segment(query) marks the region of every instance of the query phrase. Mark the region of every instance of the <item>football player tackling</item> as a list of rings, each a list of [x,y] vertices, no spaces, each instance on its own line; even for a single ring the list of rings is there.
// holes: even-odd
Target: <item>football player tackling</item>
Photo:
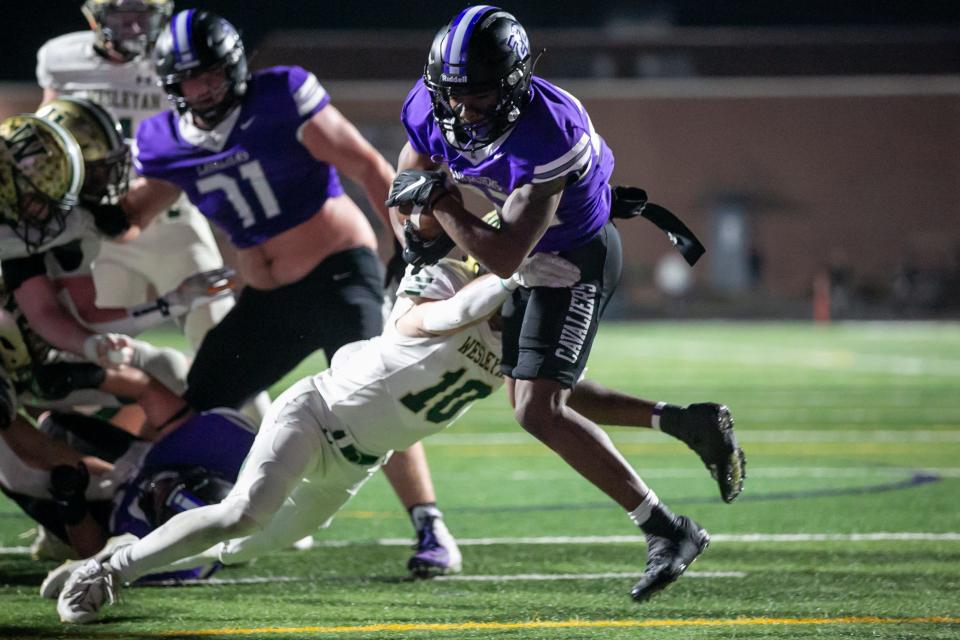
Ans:
[[[220,504],[185,511],[133,545],[121,547],[107,557],[94,558],[70,575],[59,597],[58,611],[63,622],[84,623],[96,618],[103,602],[113,599],[119,585],[161,568],[175,569],[217,559],[226,564],[245,562],[270,550],[281,549],[328,522],[394,450],[403,449],[449,426],[475,402],[500,386],[500,339],[486,320],[517,286],[568,286],[579,278],[578,269],[556,256],[539,255],[523,265],[518,274],[504,281],[491,274],[478,277],[468,263],[447,260],[402,280],[396,304],[382,336],[346,346],[336,353],[328,370],[295,383],[274,402],[259,431],[234,488]]]
[[[385,223],[390,220],[384,202],[395,171],[330,101],[330,97],[314,75],[301,68],[280,66],[249,73],[243,43],[232,23],[210,12],[190,9],[175,14],[156,44],[156,73],[174,109],[145,120],[137,130],[132,161],[141,177],[119,204],[135,226],[145,227],[183,194],[226,233],[237,250],[237,269],[247,285],[226,317],[204,337],[189,373],[185,402],[195,412],[223,406],[234,408],[274,383],[312,353],[322,348],[329,362],[342,345],[379,335],[382,329],[382,275],[373,228],[341,186],[340,172],[358,184]],[[397,455],[385,471],[417,528],[420,544],[408,566],[418,575],[459,571],[461,558],[438,510],[422,446]]]

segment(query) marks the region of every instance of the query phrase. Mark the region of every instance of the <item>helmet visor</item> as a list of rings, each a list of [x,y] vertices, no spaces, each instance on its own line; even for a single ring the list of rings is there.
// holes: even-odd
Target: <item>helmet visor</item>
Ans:
[[[58,200],[49,196],[34,185],[32,181],[20,171],[15,169],[13,175],[16,194],[17,209],[14,213],[12,227],[17,235],[32,253],[49,239],[54,238],[65,230],[67,216],[76,203],[69,197]]]

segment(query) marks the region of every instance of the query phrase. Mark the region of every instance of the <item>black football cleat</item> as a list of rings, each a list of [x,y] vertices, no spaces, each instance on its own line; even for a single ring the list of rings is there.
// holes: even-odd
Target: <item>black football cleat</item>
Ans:
[[[678,538],[672,539],[647,533],[646,537],[648,548],[647,561],[645,571],[631,592],[631,597],[638,602],[644,601],[677,580],[707,547],[710,540],[707,531],[685,516],[679,516],[677,520],[679,525]]]
[[[677,437],[697,453],[718,484],[721,496],[725,502],[730,503],[741,493],[746,475],[745,470],[746,462],[744,452],[738,445],[733,428],[733,419],[727,406],[714,403],[699,403],[690,405],[680,411],[675,429]]]

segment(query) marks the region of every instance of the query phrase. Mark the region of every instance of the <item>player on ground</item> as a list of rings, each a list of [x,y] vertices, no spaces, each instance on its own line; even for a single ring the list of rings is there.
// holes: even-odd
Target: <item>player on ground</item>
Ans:
[[[433,213],[452,241],[500,276],[512,273],[529,253],[556,252],[579,267],[583,278],[573,287],[552,289],[519,288],[504,306],[503,370],[517,421],[621,506],[648,537],[648,557],[645,573],[632,591],[632,598],[643,600],[677,579],[708,545],[708,533],[690,519],[670,513],[592,420],[577,412],[569,401],[572,390],[583,372],[601,316],[619,280],[622,267],[618,231],[610,221],[613,154],[595,130],[581,103],[572,95],[532,73],[533,61],[524,29],[511,14],[486,4],[461,10],[435,37],[422,78],[408,95],[401,114],[409,139],[400,156],[398,175],[389,204],[437,205]],[[732,501],[742,489],[743,455],[735,440],[728,408],[713,403],[685,407],[656,405],[652,423],[688,442],[713,471],[725,501]],[[502,225],[496,229],[470,213],[455,198],[443,197],[442,166],[446,164],[456,182],[476,189],[501,211]],[[435,184],[432,194],[411,185]]]
[[[375,233],[357,205],[342,191],[339,171],[361,186],[385,223],[390,219],[384,204],[394,170],[336,108],[314,75],[298,67],[275,67],[249,74],[242,42],[234,27],[221,17],[204,11],[188,10],[176,14],[157,42],[157,74],[175,109],[145,120],[137,131],[133,162],[143,178],[120,203],[134,224],[143,226],[183,194],[225,231],[237,249],[237,266],[247,286],[223,321],[208,333],[190,370],[185,400],[192,410],[221,406],[235,407],[275,382],[313,352],[323,349],[329,361],[342,345],[379,335],[383,326],[381,273]],[[418,530],[419,547],[409,563],[412,571],[422,575],[460,570],[460,554],[439,513],[421,445],[393,458],[386,471]]]
[[[66,34],[48,41],[38,52],[37,77],[46,103],[60,96],[86,97],[104,106],[121,121],[125,137],[132,138],[142,120],[168,108],[164,92],[157,84],[151,53],[156,39],[172,14],[174,0],[85,0],[82,9],[91,26],[90,30]],[[171,203],[140,236],[128,242],[104,242],[94,268],[97,306],[108,308],[132,307],[146,302],[149,285],[159,292],[170,291],[191,274],[223,267],[223,261],[207,222],[185,198]],[[184,332],[193,348],[197,349],[207,331],[222,318],[233,304],[232,298],[226,297],[188,312],[183,323]],[[111,211],[105,210],[101,216],[108,217]]]
[[[486,321],[521,280],[530,286],[569,285],[578,278],[577,268],[558,258],[544,254],[524,265],[519,275],[505,281],[493,275],[480,276],[464,262],[447,260],[401,282],[398,299],[382,336],[346,346],[337,352],[328,370],[298,382],[278,398],[271,407],[232,492],[221,504],[185,512],[135,544],[118,549],[107,558],[94,558],[70,576],[59,598],[58,609],[63,622],[84,623],[95,619],[104,600],[111,600],[120,584],[176,562],[194,565],[203,558],[235,564],[283,547],[329,521],[389,455],[449,426],[474,403],[501,385],[499,337]]]

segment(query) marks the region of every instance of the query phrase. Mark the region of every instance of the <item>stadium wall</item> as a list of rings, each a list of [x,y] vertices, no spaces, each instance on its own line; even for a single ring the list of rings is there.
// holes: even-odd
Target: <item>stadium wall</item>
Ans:
[[[717,246],[716,212],[733,202],[742,213],[759,280],[748,289],[728,293],[742,302],[760,295],[796,301],[807,298],[815,275],[825,269],[845,268],[856,283],[882,297],[904,265],[942,272],[960,272],[960,76],[928,76],[624,80],[557,81],[581,99],[617,157],[616,183],[646,187],[652,200],[668,206],[688,222],[710,249]],[[411,83],[391,81],[332,81],[326,84],[335,103],[393,162],[404,140],[397,113]],[[629,307],[655,306],[660,295],[649,285],[655,262],[672,251],[664,237],[645,221],[635,220],[619,224],[627,249],[625,288]],[[0,87],[0,116],[34,109],[40,95],[34,86],[19,84]],[[716,265],[706,258],[694,271],[695,290],[707,295],[713,288]]]

